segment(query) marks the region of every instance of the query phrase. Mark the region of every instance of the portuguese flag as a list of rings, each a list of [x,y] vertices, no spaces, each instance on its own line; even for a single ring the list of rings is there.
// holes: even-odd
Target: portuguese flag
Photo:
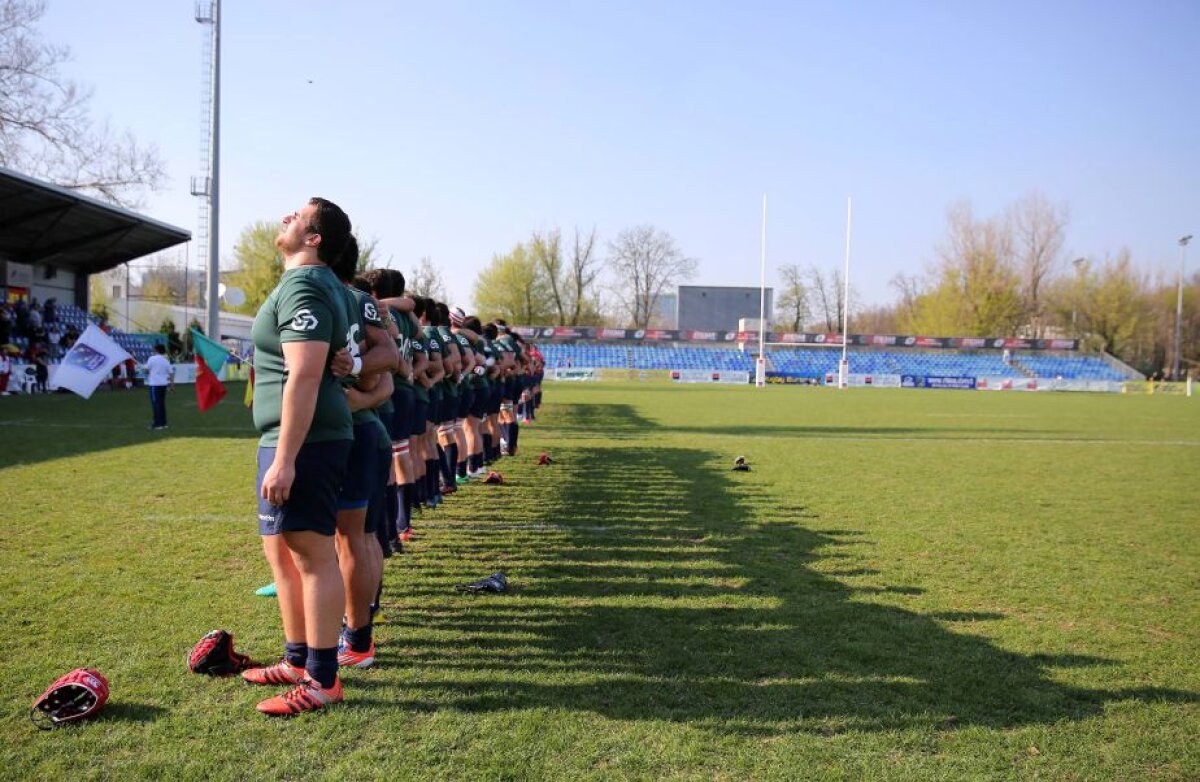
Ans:
[[[197,402],[200,411],[204,412],[213,407],[225,397],[226,389],[216,375],[224,365],[229,353],[223,346],[193,328],[191,332],[197,368],[196,385]]]

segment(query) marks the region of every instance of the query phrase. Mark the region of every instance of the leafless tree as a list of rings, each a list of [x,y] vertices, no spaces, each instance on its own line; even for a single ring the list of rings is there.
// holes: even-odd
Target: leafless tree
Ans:
[[[1042,295],[1042,286],[1058,264],[1069,218],[1068,207],[1064,204],[1052,204],[1042,193],[1034,192],[1025,196],[1009,210],[1008,226],[1012,233],[1013,249],[1021,276],[1021,290],[1025,314],[1035,336],[1042,337],[1045,308]]]
[[[643,225],[624,230],[609,245],[609,261],[615,279],[615,292],[629,316],[635,328],[646,328],[654,313],[661,295],[671,287],[694,276],[697,266],[696,260],[686,256],[679,250],[670,234],[650,225]]]
[[[45,12],[45,0],[0,0],[0,164],[69,188],[88,192],[106,200],[126,207],[138,206],[146,191],[158,188],[165,177],[164,166],[154,146],[140,147],[130,133],[114,133],[106,123],[94,124],[87,113],[91,91],[62,76],[58,68],[69,59],[69,49],[42,41],[35,27]]]
[[[406,288],[408,292],[442,301],[445,300],[446,290],[440,269],[434,265],[429,256],[423,256],[406,280]]]
[[[568,275],[568,281],[571,312],[567,325],[583,325],[585,320],[594,321],[598,318],[600,308],[597,299],[597,282],[600,272],[599,259],[595,258],[596,232],[594,227],[586,237],[581,236],[578,228],[575,229],[573,248]]]
[[[777,302],[778,312],[787,318],[782,322],[793,332],[800,332],[811,315],[811,308],[809,302],[809,293],[805,281],[805,274],[796,264],[789,264],[781,267],[779,273],[783,284],[780,297]]]
[[[900,298],[896,305],[898,322],[904,328],[912,329],[911,324],[917,322],[919,301],[924,293],[924,284],[922,279],[916,275],[905,275],[899,272],[889,281],[889,285],[897,291]]]
[[[568,317],[565,284],[563,277],[563,262],[561,242],[561,233],[557,228],[547,233],[534,232],[528,244],[528,252],[540,274],[549,293],[550,300],[555,311],[556,323],[567,324]]]
[[[827,273],[812,265],[804,274],[807,278],[811,301],[815,311],[813,315],[818,318],[818,325],[831,333],[839,332],[842,324],[845,298],[844,293],[844,284],[841,272],[835,269]]]

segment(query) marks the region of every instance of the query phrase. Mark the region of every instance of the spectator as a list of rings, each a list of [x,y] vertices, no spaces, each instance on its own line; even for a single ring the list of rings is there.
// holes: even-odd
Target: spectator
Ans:
[[[48,378],[49,362],[47,356],[47,349],[45,345],[41,343],[34,343],[30,348],[29,353],[30,359],[35,368],[36,378],[35,391],[41,393],[48,393]]]
[[[61,337],[58,342],[59,346],[64,350],[68,350],[73,346],[80,336],[80,332],[73,326],[69,326],[66,331]]]
[[[24,299],[18,299],[14,305],[14,333],[18,336],[24,337],[28,336],[28,323],[29,309]]]
[[[57,322],[56,298],[51,298],[47,299],[43,306],[43,322],[48,325]]]
[[[8,396],[12,393],[7,389],[13,366],[11,354],[15,348],[11,347],[5,347],[0,353],[0,395]]]
[[[31,334],[36,331],[43,328],[43,319],[41,309],[36,303],[29,307],[27,315],[27,327]]]
[[[150,429],[155,430],[162,430],[167,428],[166,406],[166,392],[173,387],[174,368],[165,356],[166,349],[163,345],[159,344],[154,347],[155,352],[146,362],[146,384],[148,388],[152,408],[153,420]]]

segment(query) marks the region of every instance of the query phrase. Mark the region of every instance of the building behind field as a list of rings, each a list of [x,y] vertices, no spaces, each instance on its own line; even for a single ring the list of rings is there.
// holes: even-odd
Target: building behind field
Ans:
[[[681,330],[714,331],[737,329],[740,319],[758,319],[760,306],[760,287],[680,286],[678,290],[677,328]],[[768,324],[773,320],[773,288],[766,288],[765,314]]]

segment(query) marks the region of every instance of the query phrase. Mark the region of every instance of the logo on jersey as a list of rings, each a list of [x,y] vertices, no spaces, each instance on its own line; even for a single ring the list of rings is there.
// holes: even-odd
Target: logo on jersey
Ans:
[[[296,313],[291,322],[290,327],[292,330],[301,332],[314,330],[318,325],[318,320],[314,314],[308,309],[302,309]]]
[[[374,303],[369,301],[364,303],[363,309],[365,318],[369,320],[379,320],[378,312]]]

